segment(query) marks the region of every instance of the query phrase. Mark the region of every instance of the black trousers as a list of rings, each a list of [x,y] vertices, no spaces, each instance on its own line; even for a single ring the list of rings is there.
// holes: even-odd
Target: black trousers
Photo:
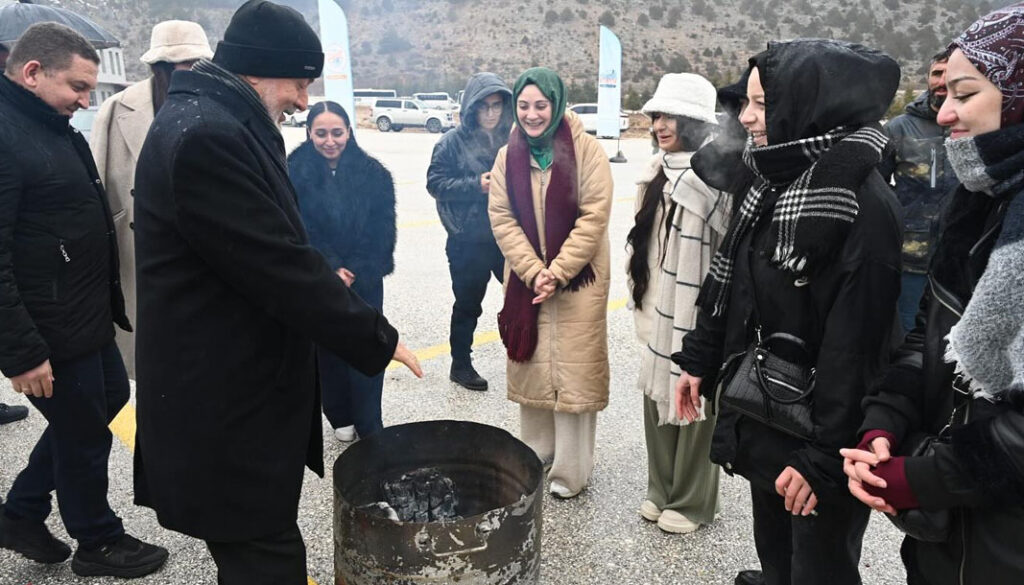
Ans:
[[[479,318],[482,313],[482,304],[491,275],[502,283],[505,260],[500,250],[495,242],[462,242],[449,237],[446,245],[446,249],[455,300],[452,311],[450,335],[451,354],[454,362],[469,362],[474,332]]]
[[[124,532],[122,521],[112,510],[107,502],[108,480],[108,462],[112,441],[109,424],[129,399],[130,386],[123,362],[115,342],[111,341],[102,349],[75,359],[51,363],[54,377],[52,398],[28,397],[49,423],[31,452],[27,465],[16,478],[8,494],[5,511],[9,516],[43,522],[52,511],[51,492],[57,492],[61,517],[69,535],[86,548],[94,548],[117,540]]]
[[[254,540],[227,543],[206,541],[207,546],[218,568],[218,585],[307,585],[306,549],[297,525],[283,532]]]
[[[365,438],[383,428],[381,403],[384,373],[373,376],[366,376],[354,368],[346,361],[325,349],[317,347],[318,363],[320,377],[323,411],[334,429],[354,425],[359,436]],[[380,311],[383,304],[383,278],[359,280],[358,276],[352,288],[365,302]]]
[[[794,516],[784,508],[784,499],[772,490],[763,489],[751,483],[755,543],[766,585],[800,585],[811,584],[834,585],[860,585],[859,565],[862,541],[871,510],[850,496],[840,496],[821,501],[816,505],[817,516]]]

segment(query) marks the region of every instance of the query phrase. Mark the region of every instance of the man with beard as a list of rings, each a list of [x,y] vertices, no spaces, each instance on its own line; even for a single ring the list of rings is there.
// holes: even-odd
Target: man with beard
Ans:
[[[928,90],[905,108],[906,113],[892,119],[883,128],[893,147],[878,169],[886,179],[894,178],[896,194],[904,210],[904,230],[902,287],[898,305],[901,322],[906,332],[912,329],[926,282],[931,250],[938,234],[940,212],[957,181],[946,155],[944,143],[947,131],[935,121],[937,114],[947,96],[945,73],[949,53],[948,49],[932,57],[928,71]]]
[[[309,85],[322,71],[324,56],[319,39],[298,11],[263,0],[250,0],[236,11],[213,57],[173,75],[167,99],[155,118],[138,160],[135,187],[135,234],[138,282],[136,502],[153,507],[162,526],[205,540],[217,567],[220,585],[306,585],[305,547],[296,521],[305,465],[323,476],[322,430],[314,342],[369,376],[383,371],[393,357],[422,376],[417,361],[385,318],[352,292],[308,241],[289,176],[279,124],[285,112],[306,109]]]

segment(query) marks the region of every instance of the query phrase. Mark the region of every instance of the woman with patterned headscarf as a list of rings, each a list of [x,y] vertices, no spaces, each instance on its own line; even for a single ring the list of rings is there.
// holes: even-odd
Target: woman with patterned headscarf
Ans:
[[[844,451],[850,492],[870,506],[889,514],[905,511],[904,518],[936,516],[935,510],[947,510],[948,521],[937,523],[929,541],[906,537],[901,551],[910,583],[936,585],[951,583],[1024,583],[1024,550],[1017,539],[1024,530],[1024,298],[1024,117],[1024,4],[1018,4],[984,15],[953,42],[947,69],[948,96],[936,119],[952,131],[945,145],[960,184],[951,201],[929,273],[929,283],[916,324],[882,381],[878,394],[867,401],[859,448]],[[916,449],[923,435],[940,437],[928,452]]]
[[[608,158],[601,145],[584,131],[581,121],[566,109],[566,90],[562,81],[551,69],[532,68],[521,75],[514,86],[515,126],[507,146],[499,151],[491,176],[489,213],[495,238],[506,260],[504,305],[498,316],[499,331],[508,353],[507,388],[509,399],[521,405],[521,437],[549,468],[550,491],[559,498],[574,498],[586,486],[592,470],[597,412],[608,406],[609,376],[606,318],[610,273],[608,226],[611,211],[613,186]]]

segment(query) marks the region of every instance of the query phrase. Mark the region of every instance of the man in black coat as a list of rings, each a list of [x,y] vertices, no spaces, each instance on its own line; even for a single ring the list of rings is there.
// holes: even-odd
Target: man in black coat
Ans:
[[[219,572],[219,584],[305,585],[305,549],[296,521],[305,465],[323,475],[322,433],[313,341],[370,375],[383,371],[393,356],[421,376],[415,357],[398,340],[398,333],[383,316],[352,293],[308,241],[288,174],[283,140],[277,125],[287,111],[306,109],[308,85],[320,74],[324,58],[319,40],[297,11],[262,0],[250,0],[235,13],[212,61],[199,61],[191,71],[175,72],[167,100],[154,121],[142,151],[136,173],[135,228],[138,279],[136,501],[154,508],[162,526],[206,540]]]
[[[473,75],[468,82],[462,98],[459,127],[441,138],[435,146],[427,175],[427,190],[436,199],[439,216],[448,234],[446,248],[455,300],[452,312],[450,338],[452,360],[450,379],[467,389],[480,391],[488,389],[487,381],[476,372],[470,358],[474,332],[482,309],[481,305],[492,273],[501,283],[505,261],[492,232],[487,208],[491,169],[499,149],[507,143],[513,119],[512,92],[499,76],[485,72]]]
[[[0,402],[0,425],[9,423],[24,419],[28,414],[28,408],[21,405],[13,406]],[[0,71],[4,70],[6,63],[9,53],[9,49],[4,45],[0,43]]]
[[[120,285],[117,249],[110,209],[86,140],[68,124],[72,113],[87,106],[97,80],[99,55],[79,34],[61,25],[46,23],[31,27],[21,36],[0,77],[0,369],[49,422],[30,456],[28,464],[17,477],[0,512],[0,545],[40,563],[62,563],[70,554],[70,547],[50,534],[44,523],[51,510],[51,491],[57,492],[62,519],[68,532],[79,543],[71,567],[77,575],[136,577],[152,573],[165,563],[167,550],[140,542],[125,533],[122,522],[107,504],[108,458],[113,438],[107,426],[129,399],[129,382],[115,341],[113,323],[130,332]]]

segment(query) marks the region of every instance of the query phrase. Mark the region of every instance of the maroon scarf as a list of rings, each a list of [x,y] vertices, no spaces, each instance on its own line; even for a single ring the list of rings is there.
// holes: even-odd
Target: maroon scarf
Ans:
[[[553,158],[545,200],[545,239],[548,255],[544,259],[546,267],[559,254],[562,245],[574,227],[579,213],[578,177],[575,150],[569,124],[563,120],[553,138]],[[525,362],[531,358],[537,346],[539,306],[531,303],[536,294],[511,270],[506,288],[504,306],[497,316],[500,336],[507,349],[508,358],[517,362]],[[511,134],[507,150],[507,181],[510,206],[537,255],[542,258],[538,224],[533,204],[529,143],[518,129]],[[594,270],[589,264],[569,281],[568,290],[575,291],[595,281]]]

